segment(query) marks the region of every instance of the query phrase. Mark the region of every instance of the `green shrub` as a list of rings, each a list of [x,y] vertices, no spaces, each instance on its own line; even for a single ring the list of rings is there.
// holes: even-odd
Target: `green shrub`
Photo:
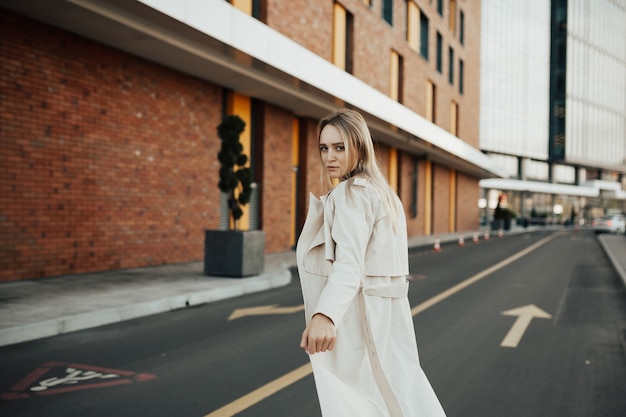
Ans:
[[[251,169],[244,166],[248,162],[248,158],[243,152],[243,146],[240,141],[240,136],[245,127],[245,122],[238,116],[234,115],[230,115],[225,117],[221,124],[217,127],[218,135],[221,140],[221,148],[217,157],[221,165],[219,172],[220,179],[218,185],[219,189],[228,195],[228,206],[230,217],[232,217],[235,231],[237,228],[237,221],[243,216],[243,211],[242,207],[250,202],[252,191],[253,176]]]

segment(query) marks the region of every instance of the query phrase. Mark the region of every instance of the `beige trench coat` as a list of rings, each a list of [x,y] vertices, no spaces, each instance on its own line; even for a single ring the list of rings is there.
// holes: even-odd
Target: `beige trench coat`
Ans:
[[[314,314],[321,313],[332,319],[336,326],[337,338],[334,350],[315,354],[310,357],[323,417],[441,417],[446,415],[420,365],[408,296],[408,255],[405,217],[400,201],[396,201],[399,216],[394,230],[385,208],[369,181],[360,178],[339,183],[331,193],[320,200],[311,195],[306,221],[297,245],[297,261],[305,307],[305,314],[307,325]]]

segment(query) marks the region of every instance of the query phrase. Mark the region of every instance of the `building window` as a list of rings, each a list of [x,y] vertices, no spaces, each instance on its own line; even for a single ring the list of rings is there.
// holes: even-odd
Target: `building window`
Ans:
[[[429,121],[434,123],[436,118],[436,86],[432,81],[428,80],[427,83],[426,96],[426,119]]]
[[[440,16],[443,16],[443,0],[437,0],[437,11]]]
[[[450,113],[451,117],[450,124],[450,131],[454,136],[458,136],[458,104],[454,101],[452,101],[451,104]]]
[[[346,11],[344,7],[337,3],[334,3],[334,9],[333,44],[333,64],[351,74],[353,69],[352,67],[353,31],[353,15]]]
[[[260,21],[265,22],[266,20],[266,0],[228,0],[233,6],[247,14],[252,16]]]
[[[389,94],[391,98],[401,103],[402,103],[403,99],[402,95],[403,79],[403,60],[402,56],[395,51],[391,51],[390,58],[390,89]]]
[[[413,0],[407,0],[406,27],[406,39],[409,45],[409,47],[415,51],[418,51],[419,45],[419,10],[417,6]]]
[[[443,49],[442,42],[442,36],[437,30],[436,37],[436,68],[439,73],[442,73],[442,47]]]
[[[384,20],[388,23],[393,26],[393,0],[383,0],[382,3],[382,16]]]
[[[428,61],[428,55],[429,33],[429,20],[427,16],[422,12],[420,15],[420,54]]]
[[[449,83],[453,85],[454,77],[454,52],[452,48],[453,47],[449,47]]]
[[[465,26],[464,21],[465,23],[464,12],[460,10],[459,32],[460,32],[459,36],[460,44],[463,45],[464,45],[464,31],[465,33],[464,26]]]
[[[350,12],[346,12],[346,28],[345,51],[345,71],[351,74],[353,73],[353,61],[354,39],[354,31],[353,16]]]
[[[460,94],[463,94],[464,92],[464,62],[463,60],[459,60],[459,90]]]
[[[449,26],[450,32],[454,34],[456,30],[456,0],[450,0],[449,21]]]

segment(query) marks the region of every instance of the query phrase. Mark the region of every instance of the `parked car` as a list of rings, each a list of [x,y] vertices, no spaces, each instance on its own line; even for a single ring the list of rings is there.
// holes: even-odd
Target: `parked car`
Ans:
[[[626,216],[619,214],[614,215],[606,215],[592,220],[592,230],[596,233],[600,233],[605,232],[609,233],[624,234],[626,229]]]

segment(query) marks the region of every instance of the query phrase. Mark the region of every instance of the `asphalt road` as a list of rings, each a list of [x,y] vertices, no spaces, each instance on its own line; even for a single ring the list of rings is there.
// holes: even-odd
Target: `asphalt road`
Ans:
[[[444,247],[438,254],[427,248],[411,251],[411,302],[422,364],[449,416],[478,417],[548,416],[553,417],[621,417],[626,415],[626,353],[623,340],[626,329],[626,294],[592,233],[566,230],[559,232],[538,232]],[[321,415],[306,356],[297,346],[304,323],[297,275],[291,286],[71,334],[0,348],[0,416],[88,416],[221,417],[227,416],[310,417]],[[270,305],[294,308],[269,311],[278,314],[248,315],[242,309]],[[244,316],[229,320],[235,310]]]

